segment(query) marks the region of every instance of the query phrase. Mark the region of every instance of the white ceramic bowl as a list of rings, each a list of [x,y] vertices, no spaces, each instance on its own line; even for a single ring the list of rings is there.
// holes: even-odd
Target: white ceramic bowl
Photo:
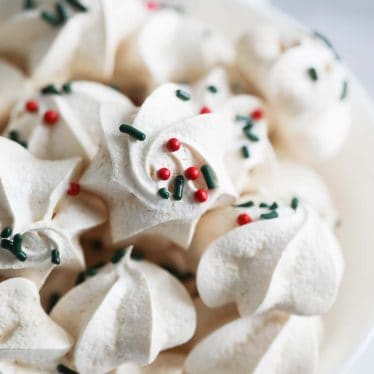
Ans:
[[[344,148],[335,158],[317,168],[329,186],[341,215],[342,223],[338,235],[343,248],[346,265],[344,278],[337,301],[330,313],[325,317],[326,327],[318,374],[343,373],[349,369],[374,335],[374,304],[372,296],[374,291],[374,252],[374,122],[373,104],[352,74],[352,83],[349,90],[353,98],[353,124],[349,139]],[[246,30],[246,25],[259,15],[269,17],[275,22],[289,22],[298,25],[296,21],[274,8],[265,1],[256,0],[168,0],[169,3],[183,6],[190,13],[214,25],[231,38],[235,39]]]

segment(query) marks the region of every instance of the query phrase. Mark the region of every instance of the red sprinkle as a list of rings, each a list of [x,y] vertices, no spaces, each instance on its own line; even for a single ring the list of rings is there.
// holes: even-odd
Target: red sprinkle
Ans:
[[[160,5],[157,1],[153,1],[152,0],[148,1],[146,5],[149,10],[154,11],[155,11],[160,9]]]
[[[254,110],[251,114],[252,119],[257,120],[259,120],[263,118],[264,114],[262,110],[263,109],[258,109]]]
[[[194,195],[196,200],[199,202],[203,203],[203,202],[207,201],[208,197],[208,193],[207,191],[203,189],[200,189],[196,191]]]
[[[164,167],[158,170],[157,175],[160,180],[167,180],[169,179],[171,174],[169,169]]]
[[[77,196],[80,192],[80,184],[75,182],[71,182],[68,189],[67,194],[71,196]]]
[[[243,213],[245,214],[242,214],[238,215],[237,220],[237,224],[239,225],[243,225],[248,224],[252,222],[252,218],[247,214]]]
[[[212,113],[212,111],[209,107],[205,106],[203,106],[200,110],[200,114],[207,114]]]
[[[200,173],[199,169],[193,166],[191,166],[185,170],[185,175],[187,179],[191,180],[195,180],[199,178],[200,174]]]
[[[38,111],[39,107],[38,102],[33,100],[30,100],[26,102],[25,107],[26,111],[31,112],[29,113],[34,113]]]
[[[59,113],[53,110],[49,110],[45,112],[43,118],[45,124],[48,125],[55,125],[59,120]]]
[[[168,150],[171,152],[174,152],[179,150],[181,146],[181,142],[176,138],[172,138],[168,140],[166,145]]]

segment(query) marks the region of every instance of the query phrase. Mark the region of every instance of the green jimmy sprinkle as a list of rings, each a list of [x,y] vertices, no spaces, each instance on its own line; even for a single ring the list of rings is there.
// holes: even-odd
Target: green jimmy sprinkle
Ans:
[[[278,217],[279,216],[277,211],[273,210],[271,212],[262,214],[260,215],[260,219],[273,219]]]
[[[343,100],[347,97],[348,93],[348,82],[345,80],[343,83],[342,92],[340,96],[340,100],[342,101]]]
[[[16,130],[11,130],[8,135],[9,139],[10,139],[17,143],[25,148],[28,146],[26,141],[21,140],[19,132]]]
[[[331,42],[325,35],[318,31],[313,31],[313,35],[320,40],[330,49],[331,49],[334,54],[336,59],[338,60],[341,58],[335,49],[335,48]]]
[[[59,91],[54,84],[50,84],[42,88],[41,89],[40,91],[42,95],[49,95],[47,94],[59,95],[60,93]]]
[[[318,81],[318,73],[316,69],[312,67],[308,69],[308,74],[309,76],[312,81]]]
[[[201,171],[205,180],[207,187],[211,190],[216,188],[216,184],[215,177],[214,173],[210,166],[206,164],[201,167]]]
[[[24,0],[24,3],[23,8],[26,10],[30,10],[35,8],[35,4],[34,0]]]
[[[79,11],[83,12],[87,12],[88,10],[88,8],[82,4],[79,0],[66,0],[67,3],[72,7]]]
[[[207,88],[208,91],[214,94],[216,94],[218,92],[218,88],[214,85],[208,85]]]
[[[45,11],[41,12],[41,18],[52,26],[56,27],[60,26],[66,22],[68,18],[68,16],[64,6],[60,3],[59,2],[55,4],[55,9],[54,13],[52,13]]]
[[[246,159],[250,158],[250,154],[249,150],[247,146],[242,146],[241,149],[241,151],[243,158],[247,158]]]
[[[10,251],[13,252],[13,242],[9,239],[2,239],[0,243],[1,247]]]
[[[52,250],[51,255],[51,262],[56,265],[60,265],[60,263],[61,263],[59,250],[56,248]]]
[[[126,253],[126,250],[124,248],[121,248],[117,249],[111,259],[111,262],[114,264],[118,263],[124,257]]]
[[[67,21],[68,17],[65,7],[59,2],[57,2],[55,6],[55,11],[58,17],[62,23],[65,23]]]
[[[158,191],[159,196],[166,200],[167,199],[169,199],[170,195],[170,194],[166,188],[160,188]]]
[[[177,89],[176,92],[176,96],[180,99],[184,101],[186,101],[190,100],[191,96],[189,93],[181,89]]]
[[[2,238],[7,238],[11,236],[12,234],[12,228],[10,227],[6,227],[1,231],[0,236]]]
[[[275,210],[278,209],[278,204],[275,202],[273,202],[273,204],[269,206],[270,211],[271,210]]]
[[[183,176],[181,175],[177,175],[174,182],[174,188],[173,199],[177,201],[179,201],[181,200],[183,196],[184,188],[185,181]]]
[[[72,92],[72,82],[67,82],[63,84],[62,87],[62,91],[67,94]]]
[[[233,207],[250,207],[254,206],[254,202],[250,200],[250,201],[245,202],[241,204],[236,205]]]
[[[22,235],[18,233],[19,234],[14,235],[13,240],[13,247],[16,252],[20,252],[22,251],[22,247],[23,237]]]
[[[250,127],[249,129],[248,125],[244,127],[243,130],[247,138],[252,141],[255,142],[259,141],[259,137],[255,134],[251,132]]]
[[[293,197],[291,201],[291,208],[295,210],[296,210],[299,204],[299,199],[297,197]]]
[[[53,308],[57,303],[59,300],[61,296],[59,293],[55,292],[53,292],[50,296],[48,300],[47,313],[51,312]]]
[[[127,134],[132,137],[140,141],[144,141],[146,138],[146,134],[132,126],[127,124],[121,124],[119,128],[119,130],[123,133]]]
[[[269,206],[267,203],[263,202],[262,201],[259,205],[260,208],[268,208]]]
[[[56,369],[58,373],[65,374],[77,374],[79,373],[75,371],[62,364],[59,364]]]

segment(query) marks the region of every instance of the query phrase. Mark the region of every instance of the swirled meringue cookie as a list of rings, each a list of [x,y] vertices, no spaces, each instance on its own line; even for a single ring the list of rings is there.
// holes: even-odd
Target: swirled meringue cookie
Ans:
[[[269,112],[271,116],[278,145],[281,151],[291,155],[302,161],[313,162],[324,160],[331,157],[340,150],[347,136],[351,122],[350,103],[348,92],[348,73],[327,40],[319,34],[309,35],[305,31],[292,27],[284,27],[266,23],[255,23],[241,39],[238,45],[238,66],[245,77],[258,93],[263,96],[269,105]]]
[[[7,55],[23,65],[35,82],[42,85],[47,83],[57,78],[63,81],[75,76],[88,79],[107,80],[112,76],[117,48],[120,42],[128,37],[131,33],[140,23],[146,15],[146,10],[141,1],[135,0],[80,0],[68,2],[58,2],[45,0],[34,2],[0,0],[0,10],[5,16],[0,19],[0,52]]]
[[[22,72],[15,67],[5,61],[0,59],[0,82],[1,80],[0,89],[0,130],[7,119],[12,108],[15,104],[23,95],[27,95],[31,88],[30,82],[26,78]]]
[[[202,114],[212,113],[218,113],[224,116],[227,120],[227,130],[226,135],[228,148],[226,152],[224,161],[232,181],[239,192],[249,191],[255,188],[256,180],[253,175],[255,167],[257,174],[261,168],[262,174],[266,174],[268,178],[274,173],[275,163],[275,157],[274,152],[268,137],[268,127],[263,103],[258,97],[246,94],[234,95],[230,87],[230,82],[227,72],[222,68],[215,68],[205,77],[196,83],[193,87],[193,99],[196,106],[196,110]]]
[[[270,312],[261,315],[239,319],[221,327],[196,346],[187,357],[184,367],[184,374],[224,374],[228,373],[247,374],[267,374],[271,373],[284,374],[312,374],[316,370],[319,354],[319,347],[321,336],[321,322],[318,317],[306,317],[290,316],[281,312]]]
[[[131,108],[132,104],[126,97],[115,90],[99,83],[84,81],[75,81],[64,84],[60,87],[51,84],[41,89],[40,93],[19,102],[13,111],[9,124],[4,135],[16,141],[21,142],[26,146],[32,154],[39,158],[52,160],[73,157],[82,157],[86,162],[92,159],[97,152],[100,140],[99,108],[102,104],[112,102],[127,108]]]
[[[118,54],[115,74],[120,84],[129,90],[134,91],[141,97],[147,94],[158,85],[171,81],[176,82],[191,81],[211,68],[220,64],[228,64],[234,61],[234,48],[223,36],[206,24],[185,14],[180,13],[172,9],[165,9],[155,13],[143,26],[135,37],[128,40],[120,49]]]
[[[4,138],[0,138],[0,157],[2,161],[0,168],[0,204],[1,208],[0,219],[1,239],[0,248],[0,278],[5,278],[21,276],[32,280],[40,287],[45,279],[55,266],[60,264],[65,267],[81,268],[85,265],[83,255],[79,242],[79,237],[81,233],[103,222],[105,218],[105,212],[104,208],[97,198],[84,194],[80,196],[67,196],[72,193],[71,187],[76,186],[75,182],[70,182],[76,175],[79,162],[76,158],[63,161],[43,161],[35,159],[19,145]]]
[[[125,240],[139,233],[146,232],[165,237],[183,247],[188,247],[192,237],[197,220],[210,208],[232,202],[235,198],[236,192],[231,182],[223,163],[226,145],[226,121],[222,116],[211,114],[190,117],[194,110],[193,103],[189,100],[190,95],[175,84],[167,84],[158,88],[153,94],[149,96],[136,114],[123,107],[112,105],[103,106],[101,112],[101,122],[103,133],[103,146],[80,181],[84,188],[103,197],[109,207],[112,238],[114,242]]]
[[[46,315],[40,304],[38,290],[35,285],[31,281],[21,278],[14,278],[0,283],[0,297],[1,301],[0,306],[0,361],[9,362],[9,365],[16,364],[40,370],[45,369],[51,369],[56,367],[59,360],[69,351],[73,344],[73,341],[65,331]]]
[[[133,363],[144,365],[151,363],[161,351],[182,344],[191,338],[195,330],[196,318],[194,307],[192,301],[181,284],[164,270],[152,264],[142,261],[134,261],[130,259],[130,248],[128,253],[121,259],[115,257],[112,262],[117,263],[107,265],[97,275],[86,281],[69,292],[61,299],[53,310],[51,315],[54,320],[66,329],[76,340],[73,356],[75,365],[79,372],[102,373],[115,368],[124,363]],[[106,332],[97,336],[98,329]]]
[[[275,308],[294,314],[307,315],[319,315],[327,312],[335,300],[342,276],[343,268],[343,261],[338,243],[328,226],[307,203],[292,199],[291,206],[269,201],[265,202],[257,197],[245,197],[237,207],[227,207],[210,212],[199,222],[191,248],[196,254],[204,252],[198,266],[197,275],[197,288],[204,303],[210,307],[217,307],[228,303],[235,302],[241,315],[245,316]]]

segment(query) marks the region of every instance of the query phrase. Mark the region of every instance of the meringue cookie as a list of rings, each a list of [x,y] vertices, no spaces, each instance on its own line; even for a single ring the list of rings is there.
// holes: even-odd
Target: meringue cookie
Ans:
[[[70,291],[61,299],[53,310],[51,315],[53,319],[66,328],[76,340],[74,351],[74,363],[79,372],[102,373],[110,370],[124,363],[148,364],[155,360],[160,351],[182,344],[191,338],[195,329],[196,319],[195,312],[192,302],[183,286],[165,271],[150,263],[130,260],[130,249],[126,256],[115,265],[110,264],[103,268],[97,275]],[[99,328],[104,334],[96,335]]]
[[[207,25],[189,16],[170,9],[166,9],[157,12],[148,20],[136,36],[125,43],[120,49],[118,55],[115,75],[121,84],[131,90],[135,90],[140,96],[145,95],[158,85],[171,81],[175,82],[190,81],[216,65],[232,63],[234,59],[234,48],[224,37]]]
[[[265,22],[260,25],[255,23],[240,40],[238,46],[238,66],[244,76],[260,95],[264,97],[268,104],[278,142],[281,151],[303,161],[310,162],[322,161],[332,157],[343,145],[348,134],[351,121],[350,104],[350,99],[348,95],[348,73],[331,48],[326,47],[325,40],[308,34],[303,30],[291,27],[283,27]]]
[[[79,0],[76,6],[64,3],[59,3],[60,9],[56,8],[58,2],[46,1],[40,1],[30,9],[24,8],[24,2],[19,0],[1,2],[1,8],[7,16],[0,19],[0,52],[4,53],[21,62],[35,82],[42,85],[46,84],[57,77],[63,81],[75,76],[88,79],[109,80],[113,72],[116,52],[119,44],[135,30],[146,15],[146,9],[140,0]]]
[[[246,374],[267,374],[271,373],[284,374],[311,374],[315,372],[318,360],[318,353],[321,334],[321,321],[316,317],[304,317],[290,316],[281,312],[270,312],[263,315],[239,319],[224,326],[214,332],[194,348],[188,356],[184,366],[184,373],[189,374],[225,374],[229,373]]]
[[[31,89],[30,82],[26,78],[20,70],[5,61],[0,59],[0,79],[1,83],[0,88],[0,131],[3,124],[9,116],[10,111],[12,107],[22,96],[27,94]]]
[[[188,247],[192,237],[195,225],[200,216],[213,207],[232,202],[235,198],[236,192],[223,165],[224,152],[226,145],[225,132],[226,122],[222,117],[213,114],[191,117],[193,110],[193,104],[187,100],[189,94],[173,84],[166,84],[157,89],[144,103],[135,116],[124,108],[109,104],[102,107],[101,114],[101,121],[103,132],[103,146],[80,181],[81,185],[86,189],[101,196],[109,205],[112,238],[114,242],[122,241],[142,232],[147,232],[163,236],[184,248]],[[197,168],[198,178],[194,180],[184,179],[186,169],[192,166]],[[123,131],[138,132],[133,136],[121,133],[117,127],[121,124],[132,124]],[[161,168],[166,168],[170,173],[165,181],[159,174]]]
[[[31,368],[20,365],[17,363],[12,363],[4,361],[0,363],[0,373],[3,374],[51,374],[51,370],[44,370]]]
[[[204,303],[210,307],[217,307],[232,302],[237,304],[240,315],[245,316],[275,308],[294,314],[307,315],[318,315],[326,313],[334,303],[343,272],[343,261],[338,243],[328,226],[307,203],[301,202],[296,206],[297,200],[293,200],[293,208],[284,205],[260,207],[259,199],[255,197],[251,207],[228,207],[210,212],[199,223],[191,249],[196,253],[204,253],[199,263],[197,273],[197,288]]]
[[[82,157],[86,162],[92,159],[97,152],[100,140],[99,108],[102,104],[112,102],[127,108],[133,107],[128,99],[113,89],[101,84],[87,81],[75,81],[64,85],[60,88],[53,85],[46,86],[54,93],[42,92],[26,100],[22,100],[13,111],[9,124],[4,135],[10,137],[14,134],[25,143],[32,154],[39,158],[52,160],[73,157]],[[51,111],[57,112],[59,119],[54,123],[50,123],[44,118]],[[37,106],[37,111],[27,110],[30,102]]]
[[[36,369],[46,369],[55,368],[58,362],[70,349],[73,343],[69,335],[46,315],[40,304],[38,290],[31,281],[21,278],[15,278],[0,283],[0,297],[1,301],[0,306],[0,361],[16,362],[21,365]]]
[[[269,176],[274,173],[275,163],[275,157],[273,149],[268,138],[267,122],[265,117],[264,106],[260,99],[256,96],[240,94],[234,96],[231,90],[228,76],[223,68],[215,68],[205,77],[198,82],[193,87],[193,98],[196,106],[196,110],[202,113],[207,113],[212,112],[222,114],[227,120],[227,125],[232,127],[227,129],[226,135],[228,148],[226,152],[224,161],[232,181],[239,192],[247,192],[255,188],[256,183],[252,175],[255,168],[260,169]]]

